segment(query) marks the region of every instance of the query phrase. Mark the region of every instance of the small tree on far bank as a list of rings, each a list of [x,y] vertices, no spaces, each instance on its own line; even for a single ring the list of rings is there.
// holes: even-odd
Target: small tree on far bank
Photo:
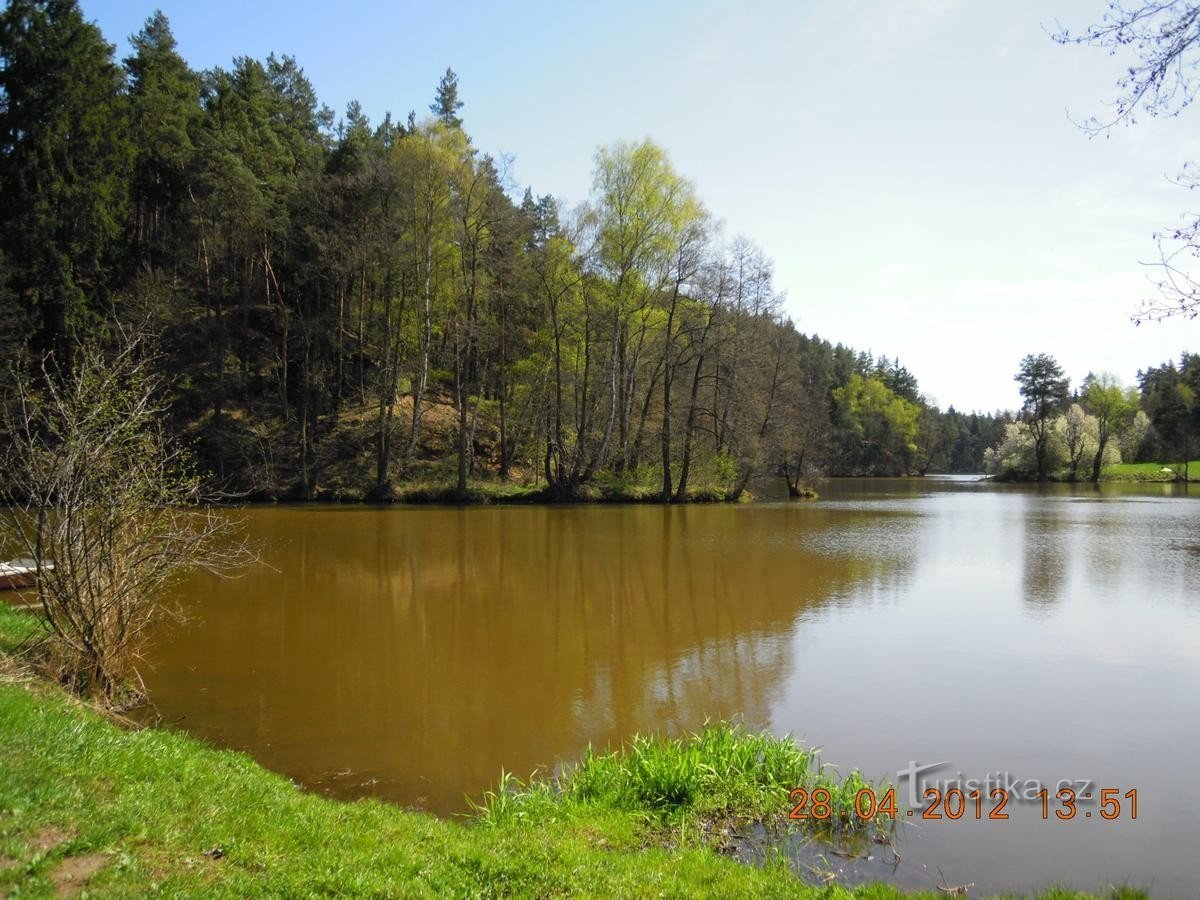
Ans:
[[[1037,465],[1033,438],[1023,423],[1014,422],[1006,425],[1001,440],[993,447],[986,449],[983,455],[983,468],[986,473],[1004,478],[1023,481],[1035,476]],[[1045,462],[1048,472],[1055,472],[1068,464],[1068,449],[1065,442],[1064,417],[1060,416],[1052,421],[1048,431],[1045,449]]]
[[[1077,482],[1080,467],[1085,457],[1097,442],[1094,436],[1096,429],[1094,417],[1089,421],[1089,417],[1078,403],[1073,403],[1064,415],[1055,420],[1055,424],[1060,430],[1067,453],[1068,481]]]
[[[1014,378],[1019,384],[1024,403],[1020,420],[1034,442],[1036,474],[1037,481],[1045,481],[1047,474],[1047,449],[1053,417],[1066,405],[1069,382],[1054,358],[1047,354],[1029,354],[1022,360],[1019,371]]]
[[[1092,463],[1091,482],[1099,482],[1105,452],[1110,440],[1114,438],[1120,442],[1124,433],[1131,425],[1138,410],[1139,399],[1135,389],[1123,387],[1115,376],[1109,373],[1102,373],[1096,377],[1089,377],[1085,382],[1084,399],[1088,412],[1096,418],[1098,431],[1095,452]]]
[[[47,630],[35,658],[72,691],[109,707],[128,706],[145,696],[137,666],[144,652],[148,626],[167,610],[162,591],[186,570],[198,567],[220,573],[249,560],[251,554],[230,517],[196,507],[201,498],[200,483],[185,452],[168,441],[163,429],[162,385],[141,340],[129,337],[112,356],[94,346],[77,349],[70,375],[59,374],[48,356],[36,382],[19,374],[5,404],[4,428],[10,442],[4,456],[6,506],[0,515],[24,554],[37,564],[36,594]]]

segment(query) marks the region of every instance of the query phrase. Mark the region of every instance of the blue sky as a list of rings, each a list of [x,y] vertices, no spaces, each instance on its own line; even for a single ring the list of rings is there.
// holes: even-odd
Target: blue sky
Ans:
[[[1151,120],[1091,141],[1069,119],[1103,111],[1120,64],[1096,49],[1059,47],[1042,30],[1055,22],[1084,26],[1103,14],[1104,0],[973,2],[960,0],[839,0],[832,2],[484,3],[177,2],[161,0],[185,57],[197,69],[228,64],[235,55],[296,55],[323,101],[338,111],[357,98],[371,118],[425,111],[447,64],[459,74],[465,126],[482,150],[512,155],[515,181],[574,204],[587,197],[594,149],[613,140],[649,137],[664,146],[730,235],[746,234],[773,258],[788,312],[803,330],[865,350],[900,357],[936,401],[962,409],[1012,407],[1020,402],[1011,376],[1026,352],[1054,353],[1076,383],[1090,370],[1110,370],[1131,384],[1139,369],[1200,347],[1200,320],[1133,326],[1128,317],[1153,290],[1145,262],[1157,256],[1151,235],[1200,205],[1167,178],[1200,155],[1193,119]],[[121,54],[154,7],[108,0],[80,0]]]

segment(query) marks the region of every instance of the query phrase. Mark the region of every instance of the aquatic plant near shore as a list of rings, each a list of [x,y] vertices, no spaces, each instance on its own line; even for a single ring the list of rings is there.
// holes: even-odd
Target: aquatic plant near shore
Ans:
[[[868,829],[873,823],[856,815],[854,804],[859,791],[871,786],[856,770],[841,778],[832,767],[820,763],[819,750],[803,747],[790,737],[750,731],[739,723],[707,723],[698,731],[679,738],[636,735],[620,748],[599,752],[590,747],[582,760],[553,778],[534,775],[526,782],[504,772],[497,787],[472,806],[480,823],[498,827],[525,818],[571,817],[578,812],[609,809],[641,814],[681,835],[699,821],[729,820],[762,821],[786,819],[794,804],[788,799],[792,789],[803,788],[809,793],[821,787],[829,792],[831,813],[827,819],[811,817],[801,820],[823,830]]]

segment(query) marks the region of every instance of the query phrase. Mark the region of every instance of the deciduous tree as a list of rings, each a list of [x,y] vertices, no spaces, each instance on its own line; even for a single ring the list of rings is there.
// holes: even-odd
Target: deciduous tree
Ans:
[[[36,597],[51,633],[40,660],[76,693],[116,706],[140,699],[143,693],[138,669],[151,623],[166,610],[162,590],[186,570],[198,567],[220,573],[249,559],[248,550],[236,536],[237,523],[222,512],[192,508],[201,497],[201,486],[188,457],[163,429],[164,383],[144,345],[136,338],[123,341],[108,354],[93,344],[80,349],[69,375],[45,359],[38,385],[21,376],[5,404],[5,430],[12,438],[3,459],[8,480],[2,521],[37,568]]]
[[[1122,387],[1116,376],[1109,373],[1102,373],[1098,376],[1090,376],[1085,380],[1083,397],[1087,410],[1096,419],[1097,437],[1091,475],[1092,482],[1099,482],[1104,455],[1110,441],[1115,438],[1119,443],[1124,432],[1129,426],[1138,408],[1138,397],[1135,389]]]

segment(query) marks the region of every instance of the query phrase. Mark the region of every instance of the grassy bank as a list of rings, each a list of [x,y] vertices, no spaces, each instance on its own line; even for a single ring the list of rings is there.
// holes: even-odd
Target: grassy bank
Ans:
[[[483,813],[474,820],[448,821],[372,800],[344,803],[309,794],[240,753],[214,750],[183,734],[157,729],[129,731],[85,708],[54,687],[14,673],[11,661],[0,688],[0,893],[48,895],[73,886],[101,894],[129,894],[154,889],[168,894],[287,895],[702,894],[792,896],[808,892],[782,861],[758,869],[741,865],[711,850],[702,823],[733,813],[783,813],[790,781],[813,782],[810,756],[793,744],[714,728],[691,746],[649,739],[632,744],[628,753],[594,754],[583,762],[557,793],[545,780],[516,791],[511,779],[482,800]],[[32,630],[33,618],[0,606],[0,650],[9,651]],[[895,891],[882,887],[857,892],[858,896],[894,897]],[[738,770],[727,779],[715,779],[715,761]],[[753,764],[764,748],[766,765]]]
[[[1182,462],[1172,463],[1151,462],[1147,463],[1129,463],[1105,466],[1101,471],[1100,482],[1136,482],[1171,483],[1183,480],[1184,466]],[[992,476],[991,480],[1003,483],[1035,483],[1031,474],[1011,471]],[[1069,482],[1068,471],[1062,470],[1048,474],[1046,481],[1065,483]],[[1200,464],[1194,461],[1188,467],[1189,482],[1200,482]],[[1079,471],[1077,483],[1081,484],[1090,482],[1091,472],[1090,466],[1086,471]]]
[[[1176,463],[1130,463],[1106,466],[1102,469],[1101,476],[1102,481],[1132,482],[1170,482],[1182,479],[1184,470],[1184,462]],[[1188,466],[1189,481],[1194,482],[1200,480],[1200,465],[1193,460]]]
[[[857,792],[869,786],[856,771],[843,779],[817,761],[816,756],[790,739],[749,732],[736,725],[717,722],[681,738],[637,735],[621,748],[598,753],[590,749],[583,760],[554,779],[536,777],[524,784],[509,774],[503,777],[497,790],[487,792],[482,803],[475,805],[480,823],[494,828],[522,820],[559,821],[585,820],[595,810],[620,810],[647,821],[668,843],[679,843],[686,834],[717,834],[741,821],[776,822],[789,807],[789,791],[796,787],[828,791],[830,815],[822,827],[825,831],[866,835],[887,832],[883,823],[866,823],[852,813]]]
[[[160,729],[127,730],[85,708],[54,687],[15,672],[10,659],[0,685],[0,894],[43,896],[84,888],[96,895],[144,894],[241,896],[276,895],[601,895],[894,897],[900,894],[886,885],[855,890],[807,887],[777,857],[759,869],[734,862],[715,851],[705,826],[732,814],[756,815],[777,809],[780,789],[797,781],[811,785],[821,778],[809,755],[790,742],[714,727],[685,742],[644,738],[617,752],[590,755],[555,787],[545,780],[520,787],[509,782],[487,796],[474,820],[446,821],[372,800],[344,803],[309,794],[240,753],[214,750],[185,735]],[[0,647],[8,648],[29,629],[30,618],[0,607]]]

